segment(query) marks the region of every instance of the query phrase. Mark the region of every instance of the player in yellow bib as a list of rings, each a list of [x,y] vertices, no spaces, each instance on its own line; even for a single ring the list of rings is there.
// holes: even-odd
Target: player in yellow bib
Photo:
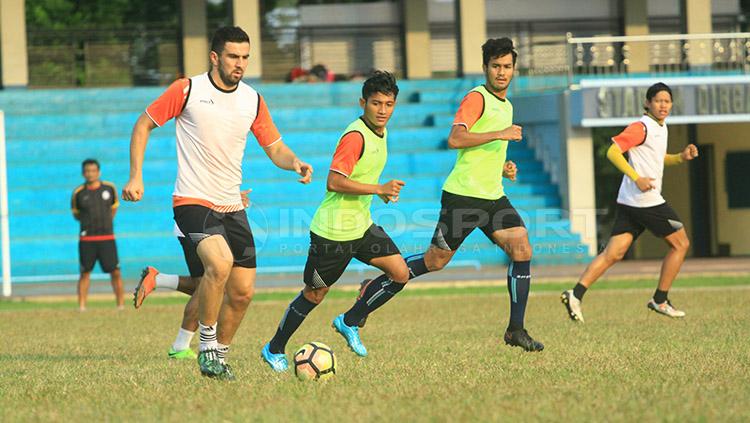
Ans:
[[[544,345],[530,337],[523,325],[531,278],[530,263],[532,252],[524,222],[504,193],[502,177],[515,180],[517,169],[513,161],[505,161],[508,142],[522,140],[522,127],[513,124],[513,108],[506,95],[514,73],[517,55],[510,38],[489,39],[482,47],[485,84],[472,89],[464,98],[455,117],[448,141],[449,147],[457,150],[457,158],[453,169],[444,183],[440,216],[431,244],[427,252],[405,258],[412,279],[426,273],[443,269],[450,261],[464,240],[474,229],[479,228],[494,243],[501,247],[511,258],[507,276],[507,284],[510,297],[510,322],[504,334],[505,344],[520,347],[527,351],[542,351]],[[361,290],[363,297],[388,280],[387,275],[379,275]],[[360,308],[359,325],[363,326],[368,310]]]
[[[407,266],[397,247],[383,229],[373,223],[370,210],[373,195],[377,195],[385,202],[397,201],[404,182],[395,179],[381,185],[378,181],[387,159],[387,124],[395,107],[398,90],[395,78],[387,72],[377,72],[364,82],[360,103],[364,114],[348,126],[338,141],[327,181],[327,192],[312,221],[310,231],[311,242],[304,272],[305,287],[290,304],[283,316],[274,337],[262,348],[261,357],[277,372],[288,370],[285,347],[289,339],[311,311],[323,300],[329,289],[340,277],[353,258],[376,267],[384,272],[389,282],[381,286],[377,293],[368,297],[365,303],[372,311],[402,289],[409,277]],[[357,324],[360,318],[353,318],[351,310],[334,318],[333,326],[346,340],[351,349],[359,356],[366,356],[367,352],[359,337]],[[358,301],[353,310],[360,306]]]

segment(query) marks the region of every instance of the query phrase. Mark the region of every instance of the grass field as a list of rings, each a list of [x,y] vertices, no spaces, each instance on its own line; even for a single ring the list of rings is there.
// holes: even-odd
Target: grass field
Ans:
[[[690,421],[746,421],[750,419],[750,312],[750,280],[738,278],[683,278],[671,295],[674,303],[688,312],[687,318],[675,321],[650,312],[644,307],[653,290],[653,281],[614,281],[601,283],[587,294],[584,308],[587,324],[578,326],[567,320],[557,295],[571,284],[550,283],[533,285],[527,316],[528,331],[547,345],[542,353],[527,353],[505,346],[500,339],[509,311],[505,286],[409,289],[371,317],[362,337],[371,355],[363,360],[354,356],[330,326],[331,318],[350,306],[353,292],[336,292],[313,312],[290,342],[290,349],[312,339],[326,342],[338,353],[338,375],[329,383],[301,383],[290,374],[275,375],[259,358],[260,347],[272,335],[292,292],[258,294],[237,336],[230,357],[239,380],[227,384],[199,377],[196,362],[168,361],[165,353],[178,329],[183,298],[151,297],[142,310],[115,311],[110,302],[93,305],[87,313],[78,314],[73,303],[0,302],[0,421],[180,421],[202,419],[209,421],[492,421],[520,418],[525,420]]]

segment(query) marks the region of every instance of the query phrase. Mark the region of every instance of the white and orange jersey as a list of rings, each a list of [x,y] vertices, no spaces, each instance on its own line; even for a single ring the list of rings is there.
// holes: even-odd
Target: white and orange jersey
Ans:
[[[617,199],[617,203],[633,207],[643,208],[655,206],[665,203],[665,199],[661,196],[664,161],[667,150],[668,138],[668,129],[666,123],[660,124],[649,115],[644,115],[640,120],[631,124],[620,134],[612,138],[623,153],[628,152],[629,156],[628,161],[631,166],[641,177],[654,178],[652,182],[655,188],[645,192],[641,191],[630,177],[625,175],[622,180]]]
[[[161,126],[171,119],[176,117],[176,141],[178,164],[177,177],[173,194],[173,206],[188,205],[203,205],[221,213],[243,210],[240,194],[240,186],[242,182],[242,163],[248,134],[251,130],[261,147],[267,147],[280,140],[280,135],[272,120],[264,99],[253,88],[241,81],[234,90],[228,91],[217,87],[208,72],[188,79],[179,79],[170,85],[164,93],[145,110],[147,114],[157,126]]]

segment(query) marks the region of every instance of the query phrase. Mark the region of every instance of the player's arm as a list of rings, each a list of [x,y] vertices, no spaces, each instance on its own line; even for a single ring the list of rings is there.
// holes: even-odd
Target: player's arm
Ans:
[[[502,176],[514,182],[515,182],[517,176],[518,170],[517,166],[513,161],[507,160],[509,161],[506,161],[503,167],[503,171]]]
[[[667,166],[677,165],[683,163],[683,162],[692,160],[698,156],[698,152],[697,147],[693,144],[689,144],[682,152],[675,154],[665,154],[664,164]]]
[[[77,203],[77,193],[81,190],[79,189],[74,190],[74,191],[72,195],[71,202],[71,211],[73,215],[73,216],[76,220],[80,220],[80,212]]]
[[[122,196],[125,201],[139,201],[144,193],[142,171],[146,146],[151,132],[156,126],[162,126],[171,119],[180,115],[185,106],[190,93],[191,83],[189,79],[183,78],[173,82],[162,95],[158,98],[140,115],[133,128],[130,146],[130,171],[129,180],[123,188]]]
[[[484,108],[484,98],[479,92],[470,92],[463,99],[455,116],[453,125],[448,138],[448,146],[453,149],[467,148],[482,145],[499,139],[516,141],[521,139],[522,135],[522,131],[521,126],[513,125],[500,131],[494,131],[482,133],[473,133],[469,131],[476,122],[482,115]]]
[[[404,181],[392,180],[384,184],[368,184],[355,181],[349,178],[364,152],[364,136],[358,131],[351,131],[342,136],[335,151],[327,180],[327,190],[333,192],[356,195],[378,195],[384,202],[397,201],[401,189],[404,185]]]
[[[448,146],[453,149],[467,148],[482,145],[497,140],[520,141],[522,138],[522,128],[517,125],[513,125],[500,131],[495,131],[480,133],[471,133],[464,125],[458,124],[454,124],[449,135],[448,142]]]
[[[305,184],[310,183],[313,173],[313,169],[311,165],[300,160],[298,158],[294,153],[281,139],[264,148],[264,150],[273,163],[278,167],[285,170],[290,170],[296,172],[300,177],[299,182]]]
[[[345,194],[362,195],[378,195],[384,200],[397,202],[400,191],[406,183],[400,180],[391,180],[383,184],[366,184],[352,180],[347,176],[340,173],[332,169],[329,173],[327,181],[327,190],[333,192]]]
[[[120,203],[117,195],[117,191],[116,187],[112,184],[112,195],[113,203],[111,206],[111,211],[112,219],[114,219],[119,208]]]
[[[258,94],[258,109],[256,117],[252,124],[250,129],[256,138],[259,144],[274,164],[281,169],[294,171],[300,176],[299,183],[308,184],[311,180],[313,172],[313,166],[300,160],[289,147],[285,145],[278,130],[273,121],[265,101],[262,96]]]
[[[613,143],[607,151],[606,156],[611,163],[619,170],[633,180],[638,187],[643,192],[655,188],[652,182],[655,179],[641,176],[633,169],[625,158],[624,153],[631,148],[639,145],[645,142],[646,132],[645,126],[639,122],[635,122],[627,127],[623,132],[612,138]]]
[[[123,188],[122,194],[124,201],[138,201],[142,198],[144,191],[142,172],[145,152],[149,136],[152,130],[156,127],[156,123],[149,117],[147,113],[143,113],[139,117],[135,124],[131,135],[130,150],[130,169],[129,180]],[[115,209],[113,209],[113,218],[114,214]]]

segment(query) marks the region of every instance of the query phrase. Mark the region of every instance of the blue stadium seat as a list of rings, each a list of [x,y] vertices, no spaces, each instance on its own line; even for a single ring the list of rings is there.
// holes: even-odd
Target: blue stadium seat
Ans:
[[[9,188],[11,254],[14,275],[28,277],[77,273],[77,223],[70,213],[70,197],[74,188],[82,182],[80,163],[86,157],[97,157],[102,163],[103,178],[122,188],[129,170],[129,139],[133,124],[145,108],[165,87],[62,90],[0,91],[0,109],[5,110]],[[296,175],[274,167],[251,136],[248,141],[243,188],[252,187],[252,206],[248,212],[259,249],[258,263],[263,271],[300,271],[304,264],[309,237],[309,222],[325,192],[325,180],[336,143],[345,125],[362,113],[357,105],[361,83],[295,85],[265,84],[258,86],[286,143],[316,168],[314,183],[304,186],[296,182]],[[407,181],[399,203],[386,205],[373,198],[373,218],[390,232],[404,253],[421,252],[428,246],[439,211],[442,184],[455,163],[456,152],[446,147],[454,112],[466,91],[479,84],[477,79],[400,81],[399,105],[389,128],[389,161],[381,180],[396,178]],[[168,272],[186,273],[182,252],[173,234],[171,196],[176,172],[174,122],[155,129],[148,144],[144,174],[146,193],[141,203],[121,203],[115,223],[121,262],[126,277],[135,277],[143,264],[153,264]],[[518,181],[505,183],[507,194],[526,222],[534,250],[534,264],[578,263],[587,259],[587,249],[572,231],[563,211],[557,185],[552,182],[540,159],[558,153],[536,147],[535,139],[555,140],[559,137],[554,125],[525,125],[525,140],[509,145],[508,158],[519,166]],[[507,263],[505,254],[490,243],[480,231],[472,233],[454,259],[469,266]]]

